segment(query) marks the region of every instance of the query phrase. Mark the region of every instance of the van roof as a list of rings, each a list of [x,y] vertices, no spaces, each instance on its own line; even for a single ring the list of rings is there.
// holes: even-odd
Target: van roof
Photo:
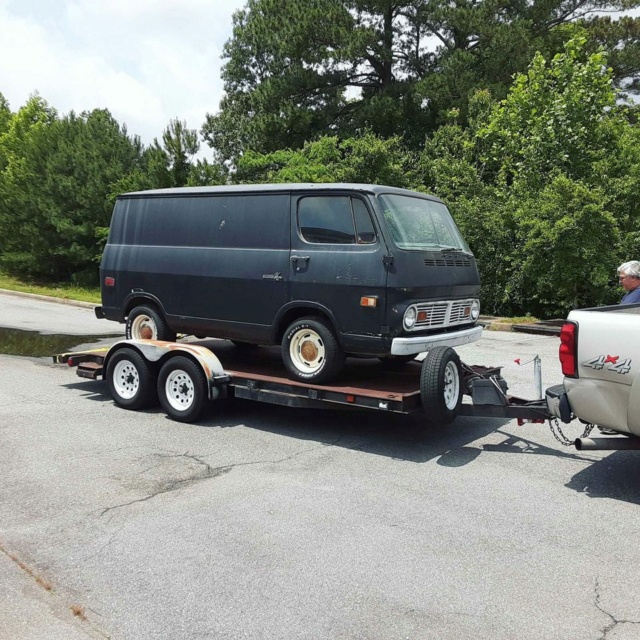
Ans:
[[[280,183],[276,184],[255,184],[185,187],[156,189],[132,192],[121,194],[119,198],[133,198],[153,196],[202,196],[212,194],[230,194],[242,192],[247,193],[310,191],[357,191],[376,195],[381,193],[418,196],[441,202],[439,198],[428,194],[390,186],[353,183]]]

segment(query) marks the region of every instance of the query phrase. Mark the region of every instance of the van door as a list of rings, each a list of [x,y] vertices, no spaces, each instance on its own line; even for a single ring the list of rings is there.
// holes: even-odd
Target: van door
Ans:
[[[386,271],[383,264],[384,246],[365,198],[349,192],[320,193],[316,192],[292,197],[290,275],[290,304],[297,306],[306,303],[317,308],[325,309],[332,317],[340,334],[338,338],[347,351],[363,353],[381,334],[385,308]]]
[[[171,273],[163,276],[164,287],[172,292],[162,297],[167,313],[178,318],[177,327],[191,333],[230,338],[250,342],[268,342],[271,338],[276,317],[288,298],[290,206],[289,194],[275,193],[241,193],[176,199],[181,206],[165,223],[173,221],[174,227],[164,231],[167,238],[184,246],[159,248],[159,258],[171,267]]]

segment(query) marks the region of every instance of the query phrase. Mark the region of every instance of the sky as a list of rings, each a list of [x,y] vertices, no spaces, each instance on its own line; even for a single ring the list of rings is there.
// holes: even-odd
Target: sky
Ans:
[[[216,113],[223,94],[223,84],[220,77],[223,45],[232,36],[232,13],[245,5],[245,0],[0,0],[0,89],[14,113],[36,92],[61,115],[99,108],[107,108],[120,124],[126,124],[129,135],[138,135],[147,146],[160,137],[171,119],[177,118],[193,129],[200,129],[207,113]],[[211,150],[202,142],[203,149]]]

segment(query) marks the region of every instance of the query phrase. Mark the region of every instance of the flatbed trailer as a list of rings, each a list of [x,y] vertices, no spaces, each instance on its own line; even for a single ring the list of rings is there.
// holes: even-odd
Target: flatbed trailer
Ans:
[[[240,398],[286,406],[328,409],[367,409],[393,413],[422,415],[425,422],[434,424],[451,422],[456,416],[497,417],[544,423],[550,416],[544,399],[528,400],[509,395],[499,367],[463,364],[454,350],[448,347],[437,347],[428,352],[423,361],[398,362],[364,358],[349,358],[342,375],[331,384],[317,385],[292,380],[288,378],[277,347],[249,347],[222,340],[204,340],[175,343],[149,340],[123,340],[109,347],[54,355],[53,362],[76,367],[77,376],[90,379],[105,379],[115,403],[124,408],[138,410],[159,402],[169,417],[182,422],[195,422],[207,402],[225,398]],[[463,402],[463,396],[468,396],[471,401]]]

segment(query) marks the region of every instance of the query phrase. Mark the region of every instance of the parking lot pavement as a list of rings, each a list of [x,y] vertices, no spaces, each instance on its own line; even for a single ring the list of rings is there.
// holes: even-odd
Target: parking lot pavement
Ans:
[[[104,638],[104,634],[99,634],[76,615],[71,608],[65,605],[47,582],[43,580],[30,568],[16,558],[11,557],[0,548],[0,583],[3,587],[0,591],[0,637],[6,640],[85,640],[93,638]],[[82,609],[77,608],[77,614],[83,615]]]
[[[30,331],[36,331],[45,334],[80,335],[124,335],[124,325],[114,322],[96,318],[93,309],[96,305],[86,303],[68,302],[58,300],[46,299],[42,296],[27,295],[1,290],[0,295],[0,327]]]

